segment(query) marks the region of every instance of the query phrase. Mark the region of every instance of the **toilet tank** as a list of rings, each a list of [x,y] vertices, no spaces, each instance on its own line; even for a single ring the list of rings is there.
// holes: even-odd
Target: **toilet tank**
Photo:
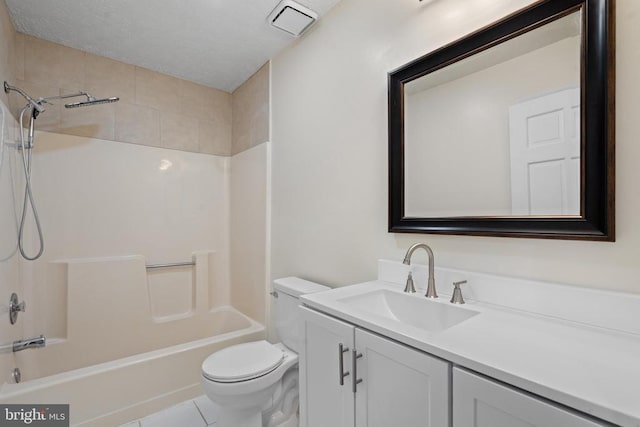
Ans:
[[[272,309],[274,324],[280,341],[288,348],[297,353],[302,335],[298,308],[300,295],[302,295],[329,290],[329,287],[295,277],[288,277],[274,280],[273,285],[273,311]]]

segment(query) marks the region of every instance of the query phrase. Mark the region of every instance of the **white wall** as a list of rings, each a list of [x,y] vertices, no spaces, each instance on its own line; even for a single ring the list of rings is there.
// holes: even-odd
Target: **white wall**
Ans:
[[[531,3],[525,0],[435,0],[429,1],[343,0],[304,37],[277,57],[272,64],[272,136],[273,173],[272,278],[293,274],[334,285],[342,285],[370,279],[376,276],[376,259],[381,258],[400,259],[411,242],[427,242],[433,247],[437,265],[640,293],[640,221],[637,185],[640,180],[640,146],[637,142],[637,117],[640,111],[640,1],[617,0],[617,218],[617,243],[453,236],[388,234],[387,229],[387,72]]]
[[[230,226],[231,239],[230,243],[231,271],[232,284],[231,291],[231,302],[234,307],[261,323],[266,323],[265,304],[267,275],[266,271],[268,251],[267,231],[268,189],[268,174],[270,151],[270,143],[265,142],[235,155],[231,157]]]
[[[66,258],[110,256],[137,253],[147,256],[150,262],[168,262],[189,259],[192,251],[206,248],[224,250],[228,234],[229,172],[229,158],[225,157],[79,137],[37,131],[35,139],[35,151],[32,183],[43,226],[47,232],[47,257]]]
[[[229,158],[55,133],[36,132],[32,185],[45,239],[45,254],[36,262],[24,262],[22,272],[26,299],[31,307],[25,331],[25,335],[44,334],[50,337],[65,337],[67,325],[67,285],[64,275],[59,275],[52,261],[142,255],[148,264],[191,261],[193,252],[213,251],[212,272],[215,283],[228,291],[229,277]],[[173,281],[178,275],[190,284],[193,269],[163,271],[149,276],[155,287],[166,287],[161,276],[171,275]],[[27,253],[34,254],[37,248],[33,222],[29,219]],[[210,305],[229,304],[227,292],[215,292],[222,301]],[[175,294],[176,304],[186,296]]]

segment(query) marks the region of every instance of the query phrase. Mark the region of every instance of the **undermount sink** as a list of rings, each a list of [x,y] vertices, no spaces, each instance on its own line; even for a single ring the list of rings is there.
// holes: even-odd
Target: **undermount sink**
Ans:
[[[346,304],[352,308],[383,317],[430,332],[442,331],[458,324],[478,314],[478,312],[457,306],[440,303],[419,296],[384,290],[377,290],[344,298],[335,301]]]

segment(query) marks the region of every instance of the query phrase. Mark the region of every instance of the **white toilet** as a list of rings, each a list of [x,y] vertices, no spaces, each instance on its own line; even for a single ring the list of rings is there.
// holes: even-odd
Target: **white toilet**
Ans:
[[[202,364],[202,382],[206,395],[219,406],[219,416],[216,427],[275,427],[288,423],[297,412],[298,404],[298,349],[302,338],[298,312],[299,299],[300,295],[328,290],[328,287],[294,277],[274,280],[274,301],[273,308],[274,324],[282,343],[272,344],[264,340],[235,345],[213,353]]]

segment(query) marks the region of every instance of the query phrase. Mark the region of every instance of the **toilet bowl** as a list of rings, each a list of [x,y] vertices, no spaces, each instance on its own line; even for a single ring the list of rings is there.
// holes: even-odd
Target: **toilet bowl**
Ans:
[[[219,406],[219,415],[216,427],[276,427],[288,422],[296,416],[298,405],[297,368],[300,333],[298,318],[298,299],[300,295],[326,290],[330,288],[294,277],[274,280],[274,324],[283,343],[272,344],[264,340],[234,345],[213,353],[203,362],[201,381],[206,395]]]

